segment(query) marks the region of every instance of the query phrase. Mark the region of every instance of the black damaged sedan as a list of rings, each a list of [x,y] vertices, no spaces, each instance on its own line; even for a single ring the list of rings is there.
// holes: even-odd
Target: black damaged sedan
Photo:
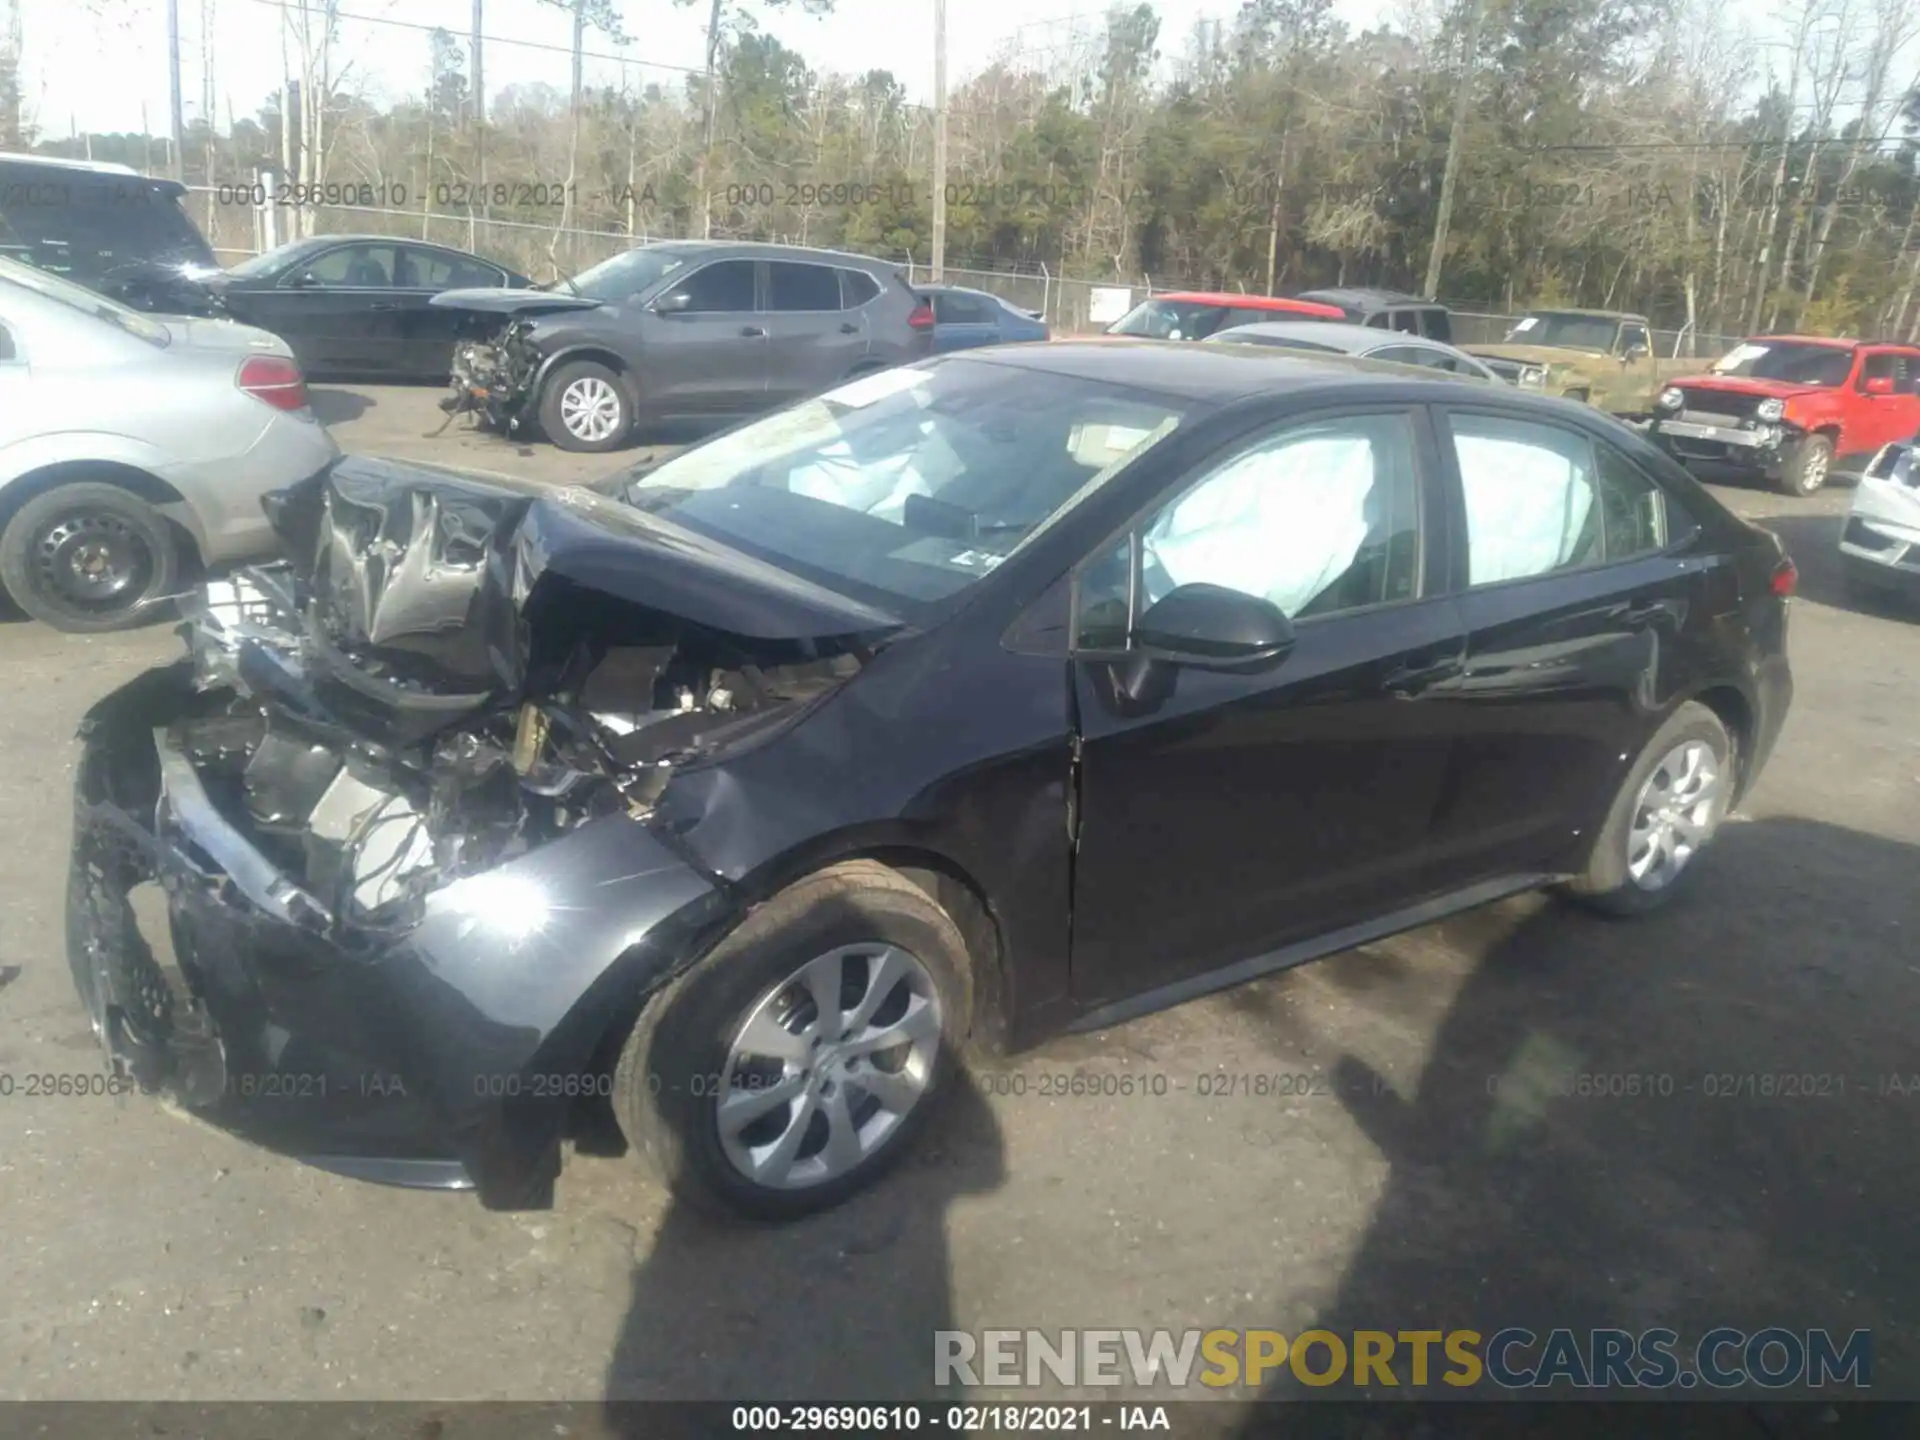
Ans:
[[[564,1141],[612,1122],[689,1200],[767,1218],[812,1211],[864,1186],[911,1143],[963,1047],[1022,1047],[1066,1028],[1095,1029],[1538,885],[1626,914],[1671,898],[1767,759],[1792,695],[1784,637],[1794,569],[1774,537],[1732,516],[1656,449],[1588,408],[1368,362],[1232,347],[1095,342],[974,352],[868,377],[620,479],[617,495],[526,486],[355,458],[270,502],[290,560],[214,582],[189,607],[186,657],[101,701],[84,723],[69,911],[73,975],[114,1067],[308,1161],[380,1181],[475,1189],[491,1207],[549,1205]]]

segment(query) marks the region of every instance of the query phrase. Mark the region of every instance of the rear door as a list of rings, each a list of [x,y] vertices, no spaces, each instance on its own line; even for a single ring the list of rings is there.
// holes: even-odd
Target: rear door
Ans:
[[[402,246],[396,261],[395,285],[400,314],[408,373],[422,378],[441,379],[449,374],[456,330],[465,317],[458,311],[430,306],[432,296],[450,289],[505,287],[508,281],[505,270],[457,252],[419,245]]]
[[[1675,501],[1624,453],[1574,427],[1465,405],[1436,406],[1456,531],[1465,538],[1453,579],[1467,636],[1466,668],[1457,688],[1460,715],[1451,771],[1434,831],[1434,885],[1446,889],[1500,876],[1559,872],[1598,823],[1620,774],[1649,728],[1659,666],[1704,590],[1705,561],[1676,554],[1696,530]]]
[[[644,372],[640,378],[641,404],[657,414],[719,416],[750,413],[766,405],[768,319],[757,307],[757,262],[746,259],[717,260],[684,275],[637,317],[641,334]],[[687,297],[684,308],[662,312],[658,305],[677,296]]]
[[[1425,412],[1414,406],[1370,407],[1281,420],[1235,442],[1173,483],[1124,536],[1097,548],[1077,575],[1074,677],[1081,752],[1072,949],[1075,991],[1088,999],[1108,1000],[1168,985],[1410,902],[1421,883],[1429,827],[1447,770],[1450,742],[1443,712],[1430,704],[1460,663],[1465,638],[1452,599],[1426,591],[1429,566],[1445,575],[1443,519],[1436,518]],[[1282,659],[1252,673],[1177,667],[1162,690],[1135,685],[1126,640],[1139,613],[1177,584],[1223,585],[1270,599],[1295,621],[1297,643]]]
[[[934,348],[937,353],[998,343],[1000,339],[998,319],[994,306],[982,297],[951,291],[936,291],[931,294],[936,323]]]
[[[4,318],[0,316],[0,451],[24,437],[32,412],[28,394],[29,373],[24,344]]]
[[[844,310],[840,271],[831,265],[788,261],[766,261],[767,301],[763,318],[766,331],[766,403],[774,408],[834,387],[866,355],[867,343],[861,318]]]

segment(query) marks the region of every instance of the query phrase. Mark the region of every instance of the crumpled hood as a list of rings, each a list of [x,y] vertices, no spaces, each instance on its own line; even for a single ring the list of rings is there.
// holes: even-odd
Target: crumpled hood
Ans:
[[[343,457],[325,472],[268,498],[268,511],[309,594],[307,630],[341,679],[392,689],[397,700],[421,690],[448,703],[479,703],[517,694],[548,651],[586,629],[586,612],[612,599],[751,640],[821,640],[882,635],[902,629],[901,620],[593,491],[361,457]]]
[[[440,292],[429,299],[430,306],[479,313],[525,317],[569,311],[600,309],[605,302],[592,298],[560,292],[502,288],[470,288]]]

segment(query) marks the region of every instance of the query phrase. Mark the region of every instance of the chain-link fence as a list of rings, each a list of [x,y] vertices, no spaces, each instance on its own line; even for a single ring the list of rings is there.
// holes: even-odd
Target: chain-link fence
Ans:
[[[476,211],[467,213],[346,205],[312,207],[304,212],[276,202],[265,186],[238,185],[214,187],[193,186],[187,203],[218,254],[226,264],[297,237],[304,221],[315,235],[369,234],[422,240],[468,250],[543,282],[574,274],[635,245],[669,237],[649,234],[644,228],[599,230],[492,218]],[[1185,287],[1142,280],[1138,284],[1055,275],[1048,270],[989,270],[942,266],[942,282],[986,291],[1041,317],[1060,335],[1096,334],[1127,308],[1152,294]],[[1730,350],[1741,337],[1657,328],[1650,333],[1657,357],[1713,358]],[[1452,341],[1463,346],[1501,343],[1521,316],[1452,308]],[[900,263],[910,283],[931,283],[932,269],[908,256]]]

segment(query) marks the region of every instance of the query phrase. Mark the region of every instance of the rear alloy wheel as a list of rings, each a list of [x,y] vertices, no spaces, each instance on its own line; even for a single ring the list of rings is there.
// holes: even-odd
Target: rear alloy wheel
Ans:
[[[955,923],[926,893],[893,870],[858,860],[809,876],[758,908],[714,952],[650,1001],[625,1045],[615,1074],[614,1111],[630,1142],[654,1162],[678,1196],[711,1210],[764,1219],[792,1218],[831,1206],[870,1184],[906,1149],[933,1107],[964,1036],[969,993],[966,951]]]
[[[1790,495],[1810,496],[1824,487],[1830,475],[1834,452],[1833,442],[1829,436],[1816,434],[1807,436],[1801,440],[1783,468],[1779,483],[1782,490]]]
[[[555,445],[568,451],[597,453],[615,449],[626,443],[632,422],[632,405],[621,378],[614,371],[596,362],[584,361],[563,366],[549,379],[542,396],[539,415],[542,428]]]
[[[116,485],[82,482],[59,486],[23,504],[0,536],[0,581],[19,606],[41,622],[70,633],[97,633],[125,628],[152,619],[158,603],[171,593],[178,573],[179,551],[171,527],[153,506]]]
[[[1697,856],[1711,840],[1730,808],[1735,782],[1735,751],[1729,734],[1717,715],[1705,706],[1690,701],[1675,712],[1646,745],[1618,791],[1584,873],[1567,887],[1569,894],[1614,914],[1639,914],[1665,903],[1695,871]]]

